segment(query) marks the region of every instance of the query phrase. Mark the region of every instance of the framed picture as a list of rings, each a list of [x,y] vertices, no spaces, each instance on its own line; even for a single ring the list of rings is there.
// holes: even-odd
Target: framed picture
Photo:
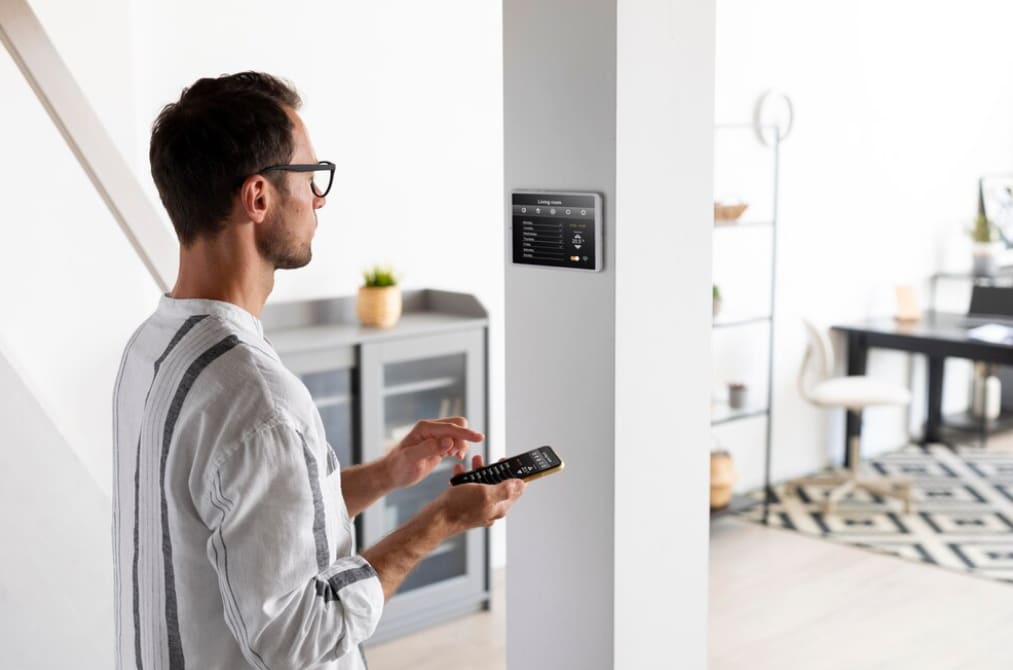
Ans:
[[[1013,175],[1009,176],[989,176],[980,178],[980,198],[986,217],[996,228],[1008,248],[1013,247]]]

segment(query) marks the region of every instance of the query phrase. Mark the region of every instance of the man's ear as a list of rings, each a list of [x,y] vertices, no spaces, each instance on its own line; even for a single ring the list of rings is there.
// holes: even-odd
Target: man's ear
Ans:
[[[266,217],[276,195],[274,187],[268,179],[259,174],[248,177],[243,184],[239,192],[239,205],[242,209],[246,218],[255,223],[262,223]]]

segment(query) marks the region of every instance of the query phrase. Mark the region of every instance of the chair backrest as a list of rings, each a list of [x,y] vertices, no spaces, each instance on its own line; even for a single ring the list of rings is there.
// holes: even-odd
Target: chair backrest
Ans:
[[[812,320],[804,317],[803,322],[808,338],[808,345],[799,372],[797,381],[800,394],[808,400],[811,396],[809,391],[814,383],[825,380],[832,375],[834,367],[834,351],[826,328],[819,325]]]
[[[971,300],[968,311],[968,315],[1000,317],[1006,319],[1013,319],[1013,287],[1005,286],[992,286],[975,284],[972,288]]]

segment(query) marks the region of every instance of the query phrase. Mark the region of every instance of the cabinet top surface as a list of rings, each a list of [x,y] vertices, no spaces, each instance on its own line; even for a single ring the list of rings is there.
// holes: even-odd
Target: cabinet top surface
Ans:
[[[425,290],[404,293],[404,310],[401,318],[394,326],[384,329],[365,327],[360,324],[355,315],[355,297],[350,297],[270,305],[262,316],[266,336],[279,353],[345,346],[430,335],[453,331],[486,327],[488,323],[487,313],[473,296],[439,291]]]

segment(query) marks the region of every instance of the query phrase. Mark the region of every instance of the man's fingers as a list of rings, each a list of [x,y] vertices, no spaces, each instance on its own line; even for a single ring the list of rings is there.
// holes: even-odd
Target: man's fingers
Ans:
[[[454,416],[456,417],[445,417],[434,419],[431,421],[442,423],[450,423],[461,427],[468,428],[468,420],[464,417]]]
[[[440,440],[433,438],[431,438],[415,444],[414,448],[423,450],[422,458],[440,457],[444,454],[446,450],[442,445]]]
[[[422,422],[421,433],[428,437],[441,437],[446,436],[460,440],[465,440],[471,442],[478,442],[484,440],[484,434],[453,422],[438,419]]]
[[[518,478],[512,478],[498,484],[500,499],[506,501],[511,501],[516,499],[522,495],[526,487],[526,482]]]
[[[474,470],[483,467],[483,462],[484,464],[483,457],[479,454],[475,454],[472,459],[472,469]]]

